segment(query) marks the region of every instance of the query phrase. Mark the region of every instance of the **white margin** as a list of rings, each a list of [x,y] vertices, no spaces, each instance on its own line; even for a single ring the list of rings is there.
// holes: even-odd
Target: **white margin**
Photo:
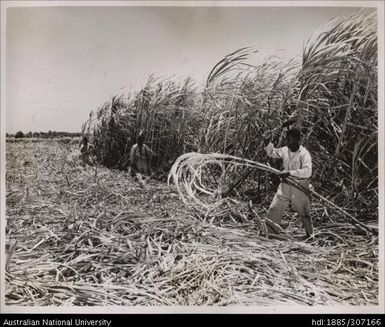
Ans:
[[[227,314],[244,313],[283,314],[309,313],[348,314],[360,314],[385,313],[384,274],[385,265],[384,258],[384,220],[385,215],[384,204],[385,187],[384,172],[385,149],[384,128],[384,28],[384,4],[383,0],[373,1],[277,1],[260,1],[255,1],[0,1],[1,5],[1,92],[0,133],[1,139],[0,148],[1,152],[0,157],[1,163],[0,184],[0,234],[0,313],[79,313],[83,314],[136,313],[148,314],[153,313],[206,313]],[[6,12],[8,8],[23,7],[54,7],[57,6],[69,6],[86,7],[107,6],[111,7],[118,6],[141,6],[148,7],[152,6],[195,7],[309,7],[377,7],[378,19],[378,87],[379,92],[378,103],[378,114],[379,140],[378,145],[379,181],[379,289],[378,306],[354,306],[340,305],[311,307],[298,305],[274,306],[254,306],[206,307],[199,306],[141,307],[105,306],[95,307],[56,307],[38,306],[34,307],[18,306],[5,306],[4,292],[5,287],[5,239],[5,211],[5,143],[6,74]]]
[[[1,58],[0,67],[1,76],[0,83],[1,88],[0,93],[1,108],[0,113],[0,252],[0,313],[3,312],[3,308],[5,307],[5,291],[5,263],[6,259],[5,252],[5,230],[6,220],[5,211],[6,213],[5,204],[5,194],[6,190],[5,183],[6,159],[6,118],[5,114],[6,102],[6,50],[6,3],[0,1],[1,27],[0,26],[1,33],[0,37],[1,43],[1,49],[0,54]]]

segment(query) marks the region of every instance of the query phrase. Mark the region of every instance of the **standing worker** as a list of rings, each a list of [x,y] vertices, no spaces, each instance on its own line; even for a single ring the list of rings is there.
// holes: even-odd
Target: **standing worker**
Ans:
[[[290,205],[294,208],[300,217],[306,232],[305,239],[312,237],[313,233],[313,225],[310,213],[310,200],[307,194],[297,188],[286,183],[285,180],[290,176],[294,178],[302,187],[309,188],[309,180],[312,174],[312,161],[311,156],[308,150],[300,144],[301,138],[301,133],[297,128],[292,128],[287,131],[286,138],[286,146],[279,148],[275,148],[271,141],[265,148],[268,156],[274,158],[281,158],[283,161],[284,170],[279,173],[279,177],[281,178],[281,182],[269,208],[267,218],[278,225],[280,224],[282,215],[286,208]],[[269,226],[270,232],[278,233],[278,230],[273,230],[273,227]]]
[[[154,152],[145,144],[144,145],[145,136],[142,131],[137,138],[137,143],[133,145],[130,153],[131,171],[131,176],[134,177],[137,172],[147,175],[151,175],[150,162],[151,156],[155,156]]]

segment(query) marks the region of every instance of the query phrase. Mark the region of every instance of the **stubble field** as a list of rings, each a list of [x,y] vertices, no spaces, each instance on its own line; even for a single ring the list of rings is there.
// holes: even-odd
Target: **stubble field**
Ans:
[[[303,232],[298,218],[292,212],[288,231],[295,238],[291,242],[260,237],[252,212],[245,219],[238,219],[237,212],[224,209],[223,214],[215,217],[203,216],[187,206],[181,201],[173,185],[154,180],[139,181],[131,178],[128,173],[97,166],[85,166],[77,159],[77,144],[57,140],[43,140],[36,142],[25,140],[19,142],[7,142],[6,155],[6,283],[5,302],[7,306],[19,305],[24,306],[207,306],[266,306],[286,304],[317,305],[378,305],[378,236],[357,234],[357,230],[331,213],[327,219],[321,219],[322,205],[313,202],[312,210],[315,221],[315,240],[309,243],[300,242],[298,237]],[[264,216],[267,206],[255,207],[254,215]]]

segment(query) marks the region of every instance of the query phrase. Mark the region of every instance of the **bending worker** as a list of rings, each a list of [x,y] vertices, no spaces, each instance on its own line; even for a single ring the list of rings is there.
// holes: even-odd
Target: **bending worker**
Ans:
[[[295,187],[290,185],[285,182],[286,178],[290,176],[294,178],[302,187],[309,188],[309,179],[312,174],[312,161],[311,156],[308,150],[300,144],[301,138],[301,134],[298,129],[293,128],[287,131],[286,138],[286,146],[279,148],[274,148],[274,145],[270,142],[265,149],[269,157],[276,158],[281,158],[283,161],[284,170],[279,173],[282,182],[281,182],[269,208],[267,218],[278,225],[280,224],[282,215],[286,208],[290,205],[294,208],[300,217],[306,232],[306,239],[313,235],[313,225],[310,213],[310,200],[307,194]],[[279,230],[272,230],[273,228],[269,226],[269,230],[277,234]]]
[[[83,136],[81,142],[79,146],[80,158],[85,164],[92,165],[92,161],[90,157],[91,157],[91,153],[93,149],[93,145],[92,144],[88,142],[88,140],[87,136]]]
[[[137,138],[137,143],[132,146],[130,154],[131,170],[131,176],[134,177],[137,172],[147,175],[151,175],[150,166],[150,158],[156,154],[145,144],[144,145],[145,135],[141,132]]]

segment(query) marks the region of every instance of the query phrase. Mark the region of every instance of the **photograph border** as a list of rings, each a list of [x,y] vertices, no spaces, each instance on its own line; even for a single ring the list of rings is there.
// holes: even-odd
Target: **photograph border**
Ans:
[[[385,215],[384,206],[384,162],[385,158],[384,151],[384,45],[384,1],[378,1],[39,1],[38,1],[1,1],[1,139],[1,191],[0,247],[1,251],[0,284],[0,313],[83,313],[101,314],[154,313],[171,314],[180,313],[251,314],[291,314],[295,313],[306,314],[339,314],[343,313],[350,314],[385,313],[384,298],[384,219]],[[274,306],[237,306],[217,307],[213,306],[207,307],[194,306],[188,307],[184,306],[156,307],[132,307],[112,306],[80,307],[72,306],[64,307],[38,306],[34,307],[18,306],[6,306],[5,301],[5,233],[6,218],[5,185],[6,163],[5,153],[6,143],[5,139],[6,119],[6,38],[6,27],[7,9],[18,7],[55,7],[58,6],[79,6],[83,7],[104,6],[129,6],[200,7],[224,6],[233,7],[247,6],[268,7],[317,7],[321,6],[346,7],[377,7],[378,24],[378,133],[379,213],[378,217],[379,225],[379,293],[377,306],[348,306],[344,305],[311,307],[307,306],[290,306],[286,305]]]

